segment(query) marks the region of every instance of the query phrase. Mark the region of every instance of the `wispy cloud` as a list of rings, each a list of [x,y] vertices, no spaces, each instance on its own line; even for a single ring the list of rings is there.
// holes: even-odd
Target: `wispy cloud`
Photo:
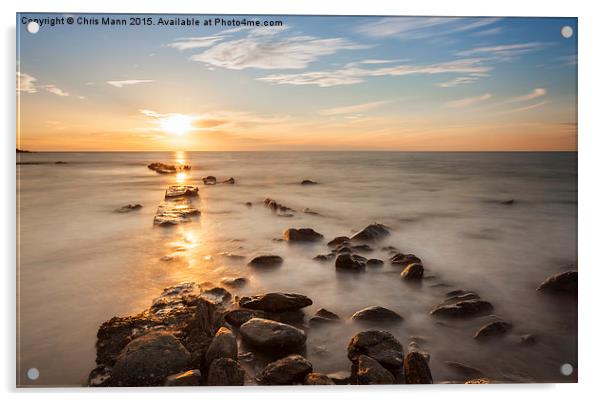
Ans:
[[[358,29],[359,32],[370,37],[394,37],[402,40],[406,40],[428,38],[447,35],[453,33],[477,30],[484,27],[498,22],[501,18],[476,18],[422,17],[387,17],[367,24]]]
[[[107,81],[107,84],[119,88],[121,88],[125,86],[129,86],[144,83],[150,83],[155,82],[154,80],[140,79],[131,79],[129,80],[109,81]]]
[[[460,108],[469,106],[483,102],[488,100],[492,98],[492,94],[488,93],[479,96],[461,99],[445,103],[445,106],[451,108]]]
[[[534,109],[539,108],[549,103],[547,102],[549,101],[541,101],[543,102],[536,103],[528,106],[516,108],[508,110],[501,111],[500,113],[503,114],[514,113],[521,112]]]
[[[352,105],[332,108],[326,109],[321,110],[318,114],[327,116],[349,114],[354,114],[361,113],[377,109],[384,105],[388,104],[392,102],[391,100],[387,100],[383,101],[378,101]]]
[[[465,57],[468,56],[481,56],[479,57],[495,56],[501,58],[511,58],[543,49],[546,45],[541,42],[530,42],[526,43],[522,43],[488,46],[479,47],[458,52],[457,55]]]
[[[54,85],[44,85],[40,87],[47,91],[58,96],[64,97],[69,96],[69,93],[59,88]]]
[[[471,84],[479,80],[484,77],[488,77],[490,74],[482,73],[475,73],[465,76],[460,76],[452,79],[448,81],[435,84],[438,86],[443,88],[458,87],[456,86]]]
[[[529,93],[525,95],[515,97],[508,100],[509,103],[521,102],[528,101],[544,96],[548,93],[547,92],[545,88],[535,88],[534,90]]]
[[[70,96],[69,93],[59,88],[55,85],[51,84],[39,85],[35,82],[39,81],[34,77],[28,74],[24,73],[17,72],[17,92],[33,93],[37,93],[41,90],[43,90],[58,96],[65,97]]]
[[[167,44],[168,47],[174,48],[181,51],[185,50],[210,47],[216,43],[222,40],[227,37],[224,35],[216,35],[212,36],[198,37],[178,38],[175,42]]]

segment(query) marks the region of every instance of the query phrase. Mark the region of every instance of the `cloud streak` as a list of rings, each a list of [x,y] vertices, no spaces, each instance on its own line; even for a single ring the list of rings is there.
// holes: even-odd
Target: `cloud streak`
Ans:
[[[500,45],[479,47],[467,50],[465,50],[455,53],[459,56],[466,57],[476,56],[483,57],[496,57],[505,59],[512,58],[543,49],[546,45],[541,42],[529,42],[525,43],[508,44]]]
[[[465,107],[484,102],[492,98],[492,94],[488,93],[479,96],[461,99],[449,102],[444,105],[449,108],[461,108]]]
[[[545,88],[535,88],[534,90],[527,94],[522,96],[519,96],[509,99],[508,102],[511,103],[521,102],[528,101],[544,96],[548,93],[547,92]]]
[[[378,101],[360,104],[324,109],[319,112],[320,115],[329,116],[336,115],[351,114],[362,113],[368,111],[377,109],[384,105],[393,102],[389,100],[384,101]]]
[[[438,17],[387,17],[367,24],[358,29],[358,32],[367,36],[376,38],[389,37],[393,37],[402,40],[408,40],[430,38],[468,31],[474,31],[498,22],[501,18],[460,18]]]
[[[28,74],[24,73],[17,72],[17,92],[32,93],[38,93],[41,89],[55,95],[62,97],[67,97],[71,95],[69,93],[59,88],[55,85],[51,84],[39,85],[35,82],[39,81],[34,77]]]
[[[154,80],[140,79],[133,79],[129,80],[109,81],[106,83],[117,88],[122,88],[126,86],[130,86],[139,84],[144,83],[150,83],[155,82]]]

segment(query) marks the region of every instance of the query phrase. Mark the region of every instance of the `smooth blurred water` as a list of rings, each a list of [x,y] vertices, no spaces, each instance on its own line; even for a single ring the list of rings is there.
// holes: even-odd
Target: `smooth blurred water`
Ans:
[[[436,382],[455,378],[443,362],[452,360],[476,367],[492,377],[511,379],[530,377],[538,381],[575,381],[577,376],[562,377],[559,366],[567,362],[577,366],[577,304],[573,298],[544,296],[534,290],[543,279],[577,262],[577,153],[414,153],[366,152],[178,152],[174,153],[35,153],[18,155],[18,161],[38,164],[18,165],[18,382],[23,385],[82,386],[94,365],[96,332],[100,324],[113,316],[137,313],[148,306],[164,287],[186,281],[218,283],[223,276],[246,276],[251,283],[237,293],[243,295],[272,291],[302,292],[315,302],[305,310],[308,317],[322,306],[347,319],[355,310],[376,304],[396,310],[406,320],[390,330],[407,347],[411,336],[422,337],[422,348],[431,353],[431,368]],[[383,241],[369,257],[387,258],[379,248],[389,244],[422,257],[428,275],[436,276],[417,287],[401,282],[398,269],[389,265],[358,275],[335,274],[334,263],[318,263],[311,257],[328,251],[325,244],[294,246],[274,240],[288,227],[312,227],[328,239],[349,234],[376,220],[392,227],[392,235]],[[454,288],[473,290],[494,304],[494,313],[515,325],[510,336],[492,344],[477,344],[471,336],[486,318],[454,322],[442,327],[427,312]],[[363,328],[348,322],[309,332],[307,355],[319,373],[349,369],[345,348],[350,338]],[[200,198],[195,202],[202,212],[200,220],[173,228],[153,227],[153,217],[167,185],[178,182],[200,186]],[[252,256],[271,252],[285,257],[282,268],[258,273],[245,265]],[[293,218],[276,217],[261,204],[267,196],[298,211],[306,207],[321,213],[317,216],[297,212]],[[192,172],[178,176],[158,175],[145,166],[154,161],[192,164]],[[202,186],[201,177],[236,178],[236,185]],[[519,335],[533,332],[541,341],[531,348],[518,345]],[[144,208],[124,215],[113,210],[129,203],[142,203]],[[40,369],[40,378],[32,383],[24,375],[31,366]],[[224,251],[246,256],[239,262],[218,255]],[[300,186],[302,178],[318,181],[320,185]],[[517,200],[512,207],[498,204],[507,199]],[[171,263],[159,260],[166,254],[175,256]],[[435,287],[442,282],[452,287]],[[252,209],[243,203],[254,202]]]

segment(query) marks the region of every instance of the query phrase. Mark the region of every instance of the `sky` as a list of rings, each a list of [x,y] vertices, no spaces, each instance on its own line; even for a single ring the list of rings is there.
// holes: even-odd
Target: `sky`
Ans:
[[[34,151],[139,151],[178,150],[201,151],[308,150],[461,151],[530,151],[577,150],[577,20],[573,18],[490,18],[396,17],[139,15],[151,19],[153,25],[42,25],[36,34],[29,33],[22,18],[73,17],[127,19],[131,15],[43,14],[17,14],[17,147]],[[275,22],[281,26],[205,26],[203,21],[219,17],[225,20]],[[167,19],[193,17],[201,21],[199,26],[158,26],[159,18]]]

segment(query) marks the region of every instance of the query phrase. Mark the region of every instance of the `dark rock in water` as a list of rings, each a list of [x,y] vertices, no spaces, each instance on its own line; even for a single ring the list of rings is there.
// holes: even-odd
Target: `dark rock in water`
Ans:
[[[245,202],[245,206],[250,207],[254,206],[253,205],[253,203],[251,202]]]
[[[337,246],[346,243],[350,241],[350,238],[345,236],[340,236],[335,238],[326,244],[329,246]]]
[[[226,286],[234,288],[239,288],[244,286],[248,283],[248,279],[243,277],[232,278],[230,277],[226,277],[221,280],[220,283]]]
[[[249,263],[249,265],[255,267],[275,267],[280,266],[283,262],[283,258],[279,256],[275,255],[263,255],[253,258]]]
[[[129,204],[116,209],[116,212],[121,213],[126,213],[137,210],[141,209],[143,206],[140,204]]]
[[[491,313],[493,310],[493,305],[486,301],[481,300],[479,296],[475,293],[462,290],[456,290],[447,293],[448,298],[434,308],[430,313],[430,315],[453,318],[466,318],[485,315]]]
[[[118,356],[113,367],[112,374],[113,383],[117,386],[145,386],[162,385],[167,376],[189,369],[191,362],[191,355],[172,333],[165,331],[155,331],[144,335],[131,341]]]
[[[335,385],[335,382],[329,377],[325,374],[319,373],[311,373],[307,374],[304,380],[303,384],[308,385]]]
[[[510,200],[501,201],[500,204],[505,205],[513,205],[515,201],[514,199],[510,199]]]
[[[343,245],[338,246],[334,249],[333,253],[338,254],[346,253],[350,254],[353,253],[351,247],[346,244],[341,244]]]
[[[232,295],[228,291],[221,287],[214,287],[208,290],[204,290],[201,294],[204,298],[209,300],[217,304],[224,305],[228,303],[232,300]]]
[[[202,378],[201,372],[197,369],[195,369],[171,375],[167,377],[164,386],[200,386]]]
[[[290,228],[283,233],[283,237],[286,241],[293,242],[313,242],[320,241],[324,238],[323,235],[317,232],[310,228],[302,228],[298,229]]]
[[[301,211],[304,213],[312,215],[319,215],[319,213],[311,209],[307,208],[303,208]]]
[[[313,260],[324,262],[332,260],[335,256],[335,254],[331,253],[327,254],[321,254],[314,257]]]
[[[574,271],[568,271],[552,276],[548,277],[537,289],[539,291],[560,292],[571,293],[577,293],[578,287],[578,272],[573,270]]]
[[[340,317],[335,313],[327,310],[327,309],[322,308],[317,311],[316,310],[315,316],[317,316],[328,319],[335,320],[340,320]]]
[[[288,385],[292,384],[303,383],[306,376],[313,372],[312,364],[306,359],[300,355],[291,355],[273,362],[267,365],[256,377],[257,382],[264,385]]]
[[[373,250],[369,245],[365,244],[360,244],[362,245],[354,245],[350,247],[353,250],[351,251],[360,252],[372,252]]]
[[[265,317],[264,313],[260,311],[243,309],[238,309],[227,312],[224,317],[226,321],[230,324],[235,327],[239,327],[240,326],[249,320],[256,317],[261,318]]]
[[[280,355],[300,350],[305,345],[306,337],[305,333],[293,326],[266,319],[254,318],[244,323],[240,328],[240,332],[243,342],[263,352],[273,355]]]
[[[264,206],[271,210],[275,213],[279,215],[284,215],[291,214],[288,212],[293,212],[294,210],[279,203],[272,199],[268,198],[267,197],[264,201]]]
[[[385,264],[384,263],[382,260],[372,258],[374,259],[371,259],[367,260],[366,265],[369,267],[381,267]]]
[[[487,324],[483,326],[475,333],[474,338],[477,340],[485,340],[503,336],[509,332],[512,326],[511,324],[504,321],[496,321]]]
[[[198,191],[199,191],[198,187],[187,185],[170,185],[167,189],[165,193],[165,199],[177,198],[180,197],[198,197]]]
[[[374,223],[369,225],[351,237],[352,240],[364,240],[371,241],[380,239],[390,234],[386,226],[382,224],[378,223]]]
[[[486,376],[483,372],[478,369],[472,367],[458,362],[452,361],[445,361],[444,364],[448,367],[454,372],[464,378],[465,380],[482,378]]]
[[[358,364],[356,376],[357,380],[357,384],[363,385],[382,384],[393,384],[395,380],[394,376],[386,369],[374,359],[364,355],[360,355],[358,359]]]
[[[288,310],[290,311],[274,312],[265,312],[265,318],[276,321],[282,323],[297,325],[302,324],[305,318],[305,313],[301,310]]]
[[[524,346],[530,346],[534,345],[537,341],[537,337],[535,335],[531,334],[525,334],[520,337],[520,344]]]
[[[236,338],[230,329],[222,326],[217,332],[206,352],[205,360],[207,367],[215,360],[221,358],[228,358],[236,360],[238,355],[238,348]]]
[[[227,184],[235,184],[235,179],[232,177],[229,178],[229,179],[222,181],[222,183]]]
[[[340,317],[336,314],[327,310],[323,308],[318,310],[315,314],[309,321],[310,326],[318,326],[331,323],[336,323],[340,321]]]
[[[378,306],[372,306],[363,309],[354,313],[351,317],[351,319],[356,321],[371,322],[399,322],[403,320],[401,316],[395,312],[386,308]]]
[[[241,307],[249,309],[256,309],[271,312],[280,312],[296,310],[308,306],[312,304],[312,300],[304,295],[291,293],[270,293],[248,297],[244,297],[240,299],[239,304]]]
[[[360,356],[365,355],[374,359],[387,369],[397,371],[403,366],[403,347],[395,338],[391,333],[380,330],[368,330],[356,334],[351,340],[347,347],[348,357],[353,364],[357,364]]]
[[[426,359],[422,352],[413,351],[407,353],[404,358],[404,375],[406,384],[432,384],[433,382],[431,372]]]
[[[199,210],[191,206],[189,202],[185,200],[180,200],[176,201],[170,201],[160,204],[154,217],[153,224],[160,226],[170,226],[191,221],[192,218],[201,214]]]
[[[209,368],[207,381],[207,385],[212,386],[244,386],[244,381],[245,373],[244,371],[238,362],[230,358],[221,358],[213,361]]]
[[[203,178],[202,177],[203,184],[206,185],[215,185],[217,184],[217,180],[216,177],[212,176],[208,176]]]
[[[150,163],[147,167],[152,170],[160,174],[173,174],[177,172],[178,170],[176,166],[174,165],[170,165],[158,162]]]
[[[335,384],[336,385],[347,385],[351,383],[351,373],[348,371],[336,371],[338,372],[328,373],[327,375]]]
[[[335,265],[337,271],[357,272],[361,272],[365,271],[366,265],[365,258],[362,258],[357,255],[348,254],[347,252],[342,254],[338,255],[336,260]]]
[[[404,270],[401,272],[401,276],[404,280],[413,281],[421,280],[423,277],[424,270],[423,266],[419,263],[413,263],[406,266]]]
[[[318,183],[314,181],[307,179],[303,180],[302,179],[301,185],[317,185]]]
[[[479,379],[474,379],[468,380],[463,384],[491,384],[493,383],[490,379],[486,378],[477,378]]]
[[[399,251],[399,249],[397,247],[393,246],[386,246],[381,248],[382,251],[389,252],[398,253]]]
[[[390,260],[391,264],[397,265],[406,266],[410,264],[415,263],[421,264],[421,259],[416,256],[412,254],[408,254],[398,253],[391,257]]]

